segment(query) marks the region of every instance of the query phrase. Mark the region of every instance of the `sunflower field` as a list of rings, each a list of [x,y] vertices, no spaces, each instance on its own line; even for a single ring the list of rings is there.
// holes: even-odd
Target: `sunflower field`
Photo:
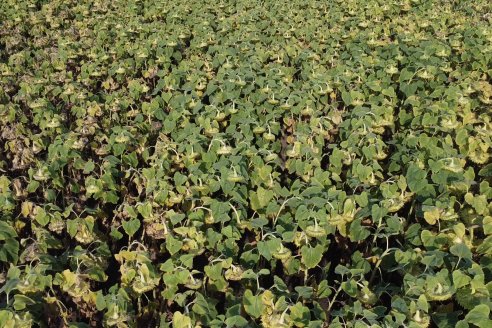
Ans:
[[[283,328],[383,328],[387,327],[492,328],[492,2],[485,0],[218,0],[1,0],[0,5],[0,328],[40,327]]]

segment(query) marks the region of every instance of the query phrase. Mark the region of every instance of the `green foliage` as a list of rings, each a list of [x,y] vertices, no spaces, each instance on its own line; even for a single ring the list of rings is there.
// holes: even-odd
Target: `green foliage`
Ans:
[[[4,0],[0,2],[0,327],[9,327],[355,327],[491,327],[492,259],[492,68],[492,4],[485,0],[252,1],[84,0]]]

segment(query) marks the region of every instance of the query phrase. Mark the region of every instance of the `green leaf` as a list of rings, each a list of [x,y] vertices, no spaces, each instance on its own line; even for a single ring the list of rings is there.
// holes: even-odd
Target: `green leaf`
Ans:
[[[413,192],[417,193],[424,189],[426,187],[427,183],[426,177],[427,173],[422,169],[418,166],[414,164],[410,164],[407,172],[406,177],[405,175],[408,185],[409,189]]]
[[[472,254],[469,248],[463,243],[453,245],[450,249],[450,252],[454,255],[460,258],[466,259],[470,259],[472,258]]]
[[[225,321],[226,325],[229,327],[244,327],[248,325],[248,322],[243,316],[239,315],[235,315],[231,317],[228,317]]]
[[[292,306],[290,308],[290,319],[294,322],[295,326],[300,327],[304,327],[308,326],[311,319],[311,315],[309,309],[301,303],[299,302]]]
[[[301,256],[302,262],[306,267],[308,269],[314,268],[318,265],[322,258],[324,249],[322,245],[318,245],[314,247],[309,247],[311,246],[304,245],[301,249]]]
[[[354,241],[360,241],[365,239],[371,234],[370,231],[361,225],[362,219],[363,218],[359,218],[355,220],[350,224],[349,235],[351,240]]]
[[[24,295],[20,294],[16,294],[15,296],[14,294],[14,301],[13,306],[15,310],[20,311],[26,309],[27,306],[30,305],[36,304],[36,302],[32,299]]]
[[[469,323],[476,325],[477,327],[484,328],[488,328],[492,326],[492,321],[489,317],[490,313],[490,309],[488,305],[484,304],[480,304],[474,308],[465,316],[465,320]]]
[[[470,283],[471,279],[468,275],[464,274],[461,270],[456,270],[452,273],[454,288],[457,289],[458,289],[467,285]]]
[[[379,81],[369,81],[371,82],[367,82],[366,85],[372,90],[377,92],[381,91],[381,87],[379,83],[377,82]]]
[[[487,235],[492,235],[492,216],[485,216],[483,220],[483,225],[484,233]]]
[[[14,237],[17,237],[17,233],[16,232],[12,226],[6,222],[2,221],[0,221],[0,240],[3,240]]]
[[[350,93],[345,91],[342,91],[341,95],[342,97],[342,99],[347,106],[351,104],[352,102],[352,98]]]
[[[127,234],[130,238],[131,237],[140,229],[141,225],[141,223],[139,219],[130,219],[132,220],[124,221],[123,221],[122,225],[124,230]]]
[[[280,247],[281,241],[280,239],[276,238],[272,239],[268,239],[267,241],[259,241],[258,244],[258,250],[259,254],[269,260],[272,258],[272,254]]]
[[[118,240],[122,238],[123,238],[124,235],[118,230],[114,228],[113,227],[110,233],[110,235],[114,240]]]
[[[138,206],[137,207],[138,212],[141,214],[144,219],[151,219],[152,217],[152,204],[149,202],[145,202],[145,203]]]
[[[258,296],[253,295],[252,291],[248,289],[244,292],[243,299],[243,303],[245,310],[251,317],[255,318],[259,318],[261,315],[264,309],[264,305],[262,302],[261,295],[256,295]]]
[[[407,68],[403,68],[400,72],[399,80],[400,82],[404,81],[408,81],[409,80],[413,77],[414,73],[410,71]]]
[[[460,314],[461,316],[461,311],[453,311],[455,312],[436,313],[432,314],[432,320],[436,323],[437,327],[441,328],[450,327],[457,327],[457,324],[459,320]]]
[[[487,200],[487,199],[486,195],[481,195],[477,196],[474,196],[472,199],[471,204],[476,211],[477,213],[482,215],[486,213],[488,204],[490,203]]]
[[[455,328],[468,328],[470,327],[468,323],[464,320],[461,320],[457,322]]]
[[[16,287],[20,280],[17,278],[10,278],[12,279],[8,279],[2,287],[1,289],[0,287],[0,293],[4,292],[7,294],[9,294],[12,290],[16,289]]]
[[[323,280],[318,286],[317,289],[316,294],[318,298],[325,298],[331,295],[332,294],[332,290],[329,287],[328,281],[327,280]]]
[[[70,219],[66,221],[66,225],[68,234],[73,238],[76,234],[78,230],[79,221],[78,219],[70,220]]]
[[[300,298],[309,299],[312,297],[313,293],[313,289],[312,287],[302,286],[297,286],[296,285],[295,290]]]
[[[352,279],[347,281],[342,282],[341,286],[344,291],[349,295],[353,297],[355,297],[357,294],[357,283],[353,280]]]
[[[172,255],[176,254],[181,248],[183,246],[183,242],[169,235],[166,238],[166,248],[169,252]]]
[[[479,176],[486,177],[491,177],[492,175],[492,163],[491,163],[482,167],[479,172]]]
[[[103,294],[102,291],[98,291],[96,295],[96,309],[99,311],[101,311],[105,309],[107,305]]]
[[[86,162],[84,166],[83,171],[84,174],[88,174],[92,172],[93,171],[95,167],[95,163],[91,160],[91,161]]]
[[[460,146],[462,146],[466,144],[468,136],[468,133],[466,129],[460,129],[456,134],[456,144]]]
[[[39,207],[38,206],[38,210],[36,214],[35,219],[41,226],[45,226],[49,223],[50,219],[49,215],[47,214],[43,208]]]
[[[19,247],[19,243],[16,239],[12,238],[7,238],[3,243],[3,245],[0,244],[0,261],[7,262],[14,264],[17,264],[18,258]]]
[[[267,206],[274,195],[273,191],[265,189],[259,186],[256,192],[251,192],[250,201],[251,201],[251,205],[254,210],[258,210],[266,207]]]

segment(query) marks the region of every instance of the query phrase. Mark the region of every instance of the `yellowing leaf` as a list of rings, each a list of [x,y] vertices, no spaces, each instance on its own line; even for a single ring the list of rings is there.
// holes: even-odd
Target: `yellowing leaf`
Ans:
[[[439,208],[435,208],[429,211],[424,212],[424,218],[428,224],[434,225],[440,217],[440,213]]]
[[[22,203],[21,209],[21,213],[24,218],[27,218],[31,212],[33,207],[33,203],[28,201],[26,201]]]
[[[178,311],[176,311],[175,313],[174,311],[172,322],[173,328],[188,328],[192,327],[191,325],[191,321],[190,317],[187,316]]]

